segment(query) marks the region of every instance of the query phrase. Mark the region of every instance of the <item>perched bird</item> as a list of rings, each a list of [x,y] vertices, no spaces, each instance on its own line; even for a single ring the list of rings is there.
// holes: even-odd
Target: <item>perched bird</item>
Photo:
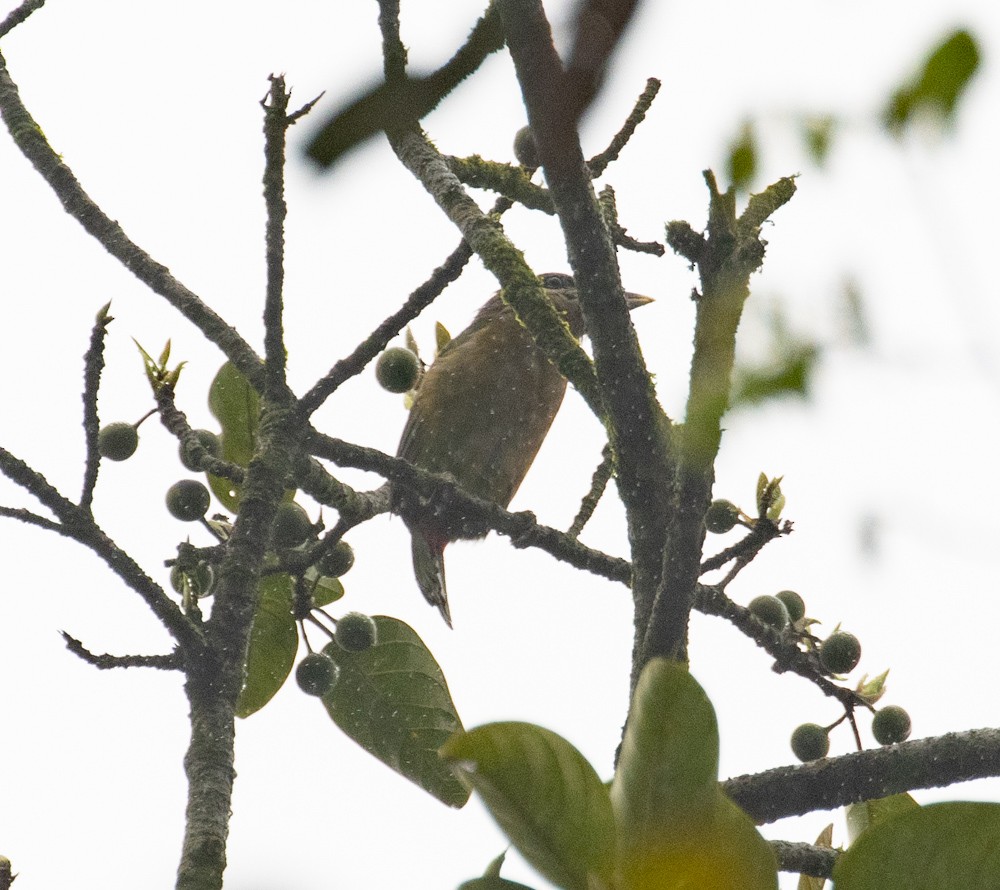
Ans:
[[[506,508],[526,475],[562,403],[567,383],[497,292],[481,308],[470,325],[445,345],[420,381],[396,455],[425,470],[450,475],[463,490]],[[411,533],[413,565],[418,584],[427,601],[438,608],[447,624],[451,626],[443,560],[444,547],[453,539],[484,536],[470,531],[464,516],[432,512],[418,495],[400,486],[392,487],[391,510],[401,516]],[[581,337],[586,331],[573,277],[562,273],[547,273],[539,277],[553,306],[562,314],[574,336]],[[652,301],[648,297],[626,293],[629,309]]]

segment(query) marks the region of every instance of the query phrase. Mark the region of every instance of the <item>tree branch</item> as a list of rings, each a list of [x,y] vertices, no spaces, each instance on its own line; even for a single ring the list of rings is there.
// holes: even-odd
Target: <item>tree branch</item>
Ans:
[[[830,810],[850,804],[923,788],[941,787],[964,781],[1000,775],[1000,730],[990,728],[948,734],[938,737],[909,741],[894,745],[733,778],[722,782],[724,792],[759,824],[820,810]]]

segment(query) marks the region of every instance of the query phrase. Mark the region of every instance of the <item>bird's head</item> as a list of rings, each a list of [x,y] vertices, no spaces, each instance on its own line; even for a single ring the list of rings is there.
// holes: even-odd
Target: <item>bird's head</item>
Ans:
[[[542,285],[548,292],[550,298],[556,307],[567,314],[571,329],[578,334],[577,327],[582,331],[583,327],[582,314],[577,304],[578,294],[574,278],[571,274],[559,272],[547,272],[538,276]],[[623,294],[629,311],[652,302],[653,298],[628,291]]]

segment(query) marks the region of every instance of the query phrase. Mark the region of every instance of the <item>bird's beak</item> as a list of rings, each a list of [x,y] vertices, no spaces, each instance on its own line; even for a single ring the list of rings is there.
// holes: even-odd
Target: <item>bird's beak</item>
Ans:
[[[630,292],[624,292],[627,307],[630,311],[641,306],[654,302],[654,298],[639,294]]]

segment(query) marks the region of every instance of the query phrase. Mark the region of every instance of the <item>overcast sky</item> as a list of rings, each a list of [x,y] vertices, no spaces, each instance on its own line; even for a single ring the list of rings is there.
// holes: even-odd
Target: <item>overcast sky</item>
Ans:
[[[668,219],[705,225],[704,168],[723,174],[725,147],[746,116],[761,121],[761,185],[800,172],[795,199],[776,214],[739,343],[744,359],[766,356],[767,315],[781,305],[792,330],[824,348],[811,401],[786,401],[728,417],[715,493],[752,509],[756,474],[782,475],[795,534],[771,545],[729,590],[736,599],[796,588],[826,632],[839,622],[863,640],[862,673],[892,668],[888,699],[911,710],[915,737],[1000,723],[993,635],[1000,613],[994,564],[1000,374],[1000,304],[994,267],[997,238],[998,7],[980,2],[647,2],[582,130],[587,154],[603,149],[651,75],[664,82],[650,116],[604,181],[615,185],[622,222],[637,239],[661,239]],[[94,199],[142,246],[259,347],[264,273],[261,108],[270,72],[283,72],[299,104],[326,90],[314,118],[333,109],[380,72],[375,3],[52,3],[0,46],[29,110]],[[65,651],[57,631],[66,629],[96,653],[166,653],[170,640],[136,597],[77,545],[8,521],[0,525],[0,600],[0,849],[21,873],[18,889],[171,887],[182,833],[187,712],[179,675],[136,670],[98,673]],[[626,591],[496,537],[448,549],[453,632],[418,595],[403,523],[383,516],[349,535],[357,555],[342,608],[395,615],[413,625],[441,662],[466,727],[501,718],[537,721],[569,738],[607,777],[625,713],[632,616]],[[187,361],[177,399],[195,426],[213,426],[204,393],[222,358],[194,329],[116,264],[67,214],[7,138],[0,138],[0,374],[0,441],[74,498],[80,489],[82,357],[96,310],[110,299],[113,313],[100,406],[102,422],[138,419],[152,404],[132,338],[154,353],[170,337],[176,359]],[[365,754],[329,722],[321,706],[289,684],[265,710],[240,724],[227,887],[249,890],[378,887],[447,888],[479,873],[506,843],[477,802],[452,812]],[[458,235],[379,138],[318,177],[299,154],[313,124],[306,119],[293,132],[288,184],[286,320],[292,385],[299,394],[384,318],[455,247]],[[774,676],[768,658],[717,618],[692,619],[692,671],[712,695],[721,720],[723,777],[789,763],[788,735],[800,721],[832,722],[836,706],[798,678]],[[94,507],[101,522],[161,582],[178,540],[209,541],[165,513],[163,491],[184,472],[167,433],[152,420],[132,461],[103,468]],[[985,56],[952,134],[890,141],[875,126],[881,103],[933,43],[959,24],[973,30]],[[625,285],[658,301],[633,316],[663,404],[677,418],[684,404],[695,278],[678,257],[621,256]],[[424,122],[442,151],[511,160],[510,138],[525,119],[508,57],[499,53]],[[513,506],[566,527],[601,452],[600,428],[573,392]],[[369,372],[342,388],[316,416],[322,430],[393,453],[406,415],[400,398],[379,390]],[[412,0],[404,5],[403,33],[416,70],[442,63],[482,11],[474,1]],[[429,354],[436,319],[457,333],[496,286],[477,262],[412,328]],[[553,220],[517,209],[503,223],[538,272],[567,268]],[[805,113],[833,113],[846,122],[822,171],[803,152],[796,119]],[[627,556],[622,510],[609,494],[582,538],[594,547]],[[844,282],[856,282],[871,340],[863,347],[845,334]],[[765,828],[769,836],[810,841],[837,813]],[[985,782],[916,798],[999,798],[1000,784]],[[29,505],[31,500],[0,479],[0,504]],[[545,886],[512,855],[507,876]],[[344,471],[349,484],[374,488],[377,477]],[[850,751],[850,734],[834,733],[832,754]],[[568,18],[568,3],[549,4],[557,28]]]

